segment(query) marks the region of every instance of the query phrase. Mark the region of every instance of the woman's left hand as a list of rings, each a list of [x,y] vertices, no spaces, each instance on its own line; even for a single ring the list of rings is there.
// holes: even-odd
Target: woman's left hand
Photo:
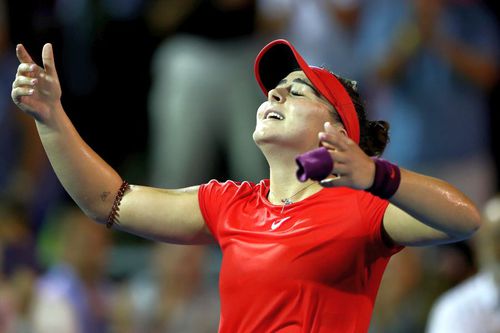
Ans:
[[[373,184],[375,172],[375,164],[371,158],[352,140],[347,136],[343,128],[334,126],[327,121],[324,126],[324,131],[318,134],[321,145],[327,149],[334,162],[332,174],[339,176],[332,181],[323,181],[319,183],[325,187],[340,186],[345,186],[357,189],[367,189]]]

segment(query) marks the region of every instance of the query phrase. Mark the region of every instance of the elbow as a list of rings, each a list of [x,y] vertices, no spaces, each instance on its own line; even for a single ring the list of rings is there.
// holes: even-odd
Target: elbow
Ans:
[[[477,208],[473,205],[469,205],[467,213],[462,215],[464,218],[461,224],[461,228],[454,233],[454,235],[457,241],[465,240],[473,236],[479,229],[481,227],[482,221],[481,215]]]
[[[482,219],[481,214],[478,209],[474,206],[472,206],[471,209],[471,216],[469,219],[470,227],[469,231],[471,236],[477,231],[478,231],[482,224]]]
[[[104,224],[106,223],[112,207],[107,207],[110,205],[103,205],[102,203],[98,202],[82,204],[83,203],[79,202],[77,204],[84,214],[89,218],[100,224]]]
[[[472,204],[470,204],[468,208],[469,212],[469,219],[468,217],[470,227],[470,231],[471,235],[473,234],[481,227],[482,223],[482,216],[480,212],[476,206]]]
[[[82,211],[87,217],[96,222],[100,224],[105,224],[106,220],[106,219],[102,213],[101,212],[97,212],[97,210],[90,208],[88,208],[80,207]]]

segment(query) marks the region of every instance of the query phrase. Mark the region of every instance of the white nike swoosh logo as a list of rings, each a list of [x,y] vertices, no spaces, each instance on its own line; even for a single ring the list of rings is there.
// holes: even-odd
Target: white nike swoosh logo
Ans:
[[[279,227],[280,227],[282,223],[283,223],[289,219],[290,219],[290,217],[287,217],[283,218],[279,220],[273,222],[271,226],[271,230],[275,230]]]

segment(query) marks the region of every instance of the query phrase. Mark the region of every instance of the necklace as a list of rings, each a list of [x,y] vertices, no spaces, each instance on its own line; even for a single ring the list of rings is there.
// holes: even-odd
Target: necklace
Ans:
[[[315,184],[315,182],[312,182],[296,192],[290,196],[286,198],[282,198],[279,200],[283,203],[281,213],[283,213],[285,206],[286,206],[291,204],[295,202],[291,199],[293,198],[300,193],[304,191],[311,186]],[[270,192],[273,196],[275,196],[274,193]]]

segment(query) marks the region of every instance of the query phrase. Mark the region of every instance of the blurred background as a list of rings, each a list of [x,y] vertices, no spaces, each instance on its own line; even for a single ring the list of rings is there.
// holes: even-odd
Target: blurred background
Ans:
[[[17,66],[15,45],[22,42],[40,65],[42,44],[52,41],[63,91],[63,106],[84,139],[130,183],[164,187],[183,187],[203,183],[213,178],[257,181],[268,176],[266,163],[251,139],[257,109],[264,98],[253,78],[253,60],[264,44],[278,37],[288,38],[310,63],[326,67],[344,77],[357,80],[370,118],[387,120],[391,125],[391,141],[384,157],[405,167],[450,181],[472,198],[481,209],[488,203],[494,220],[499,217],[500,202],[493,199],[500,189],[499,164],[500,153],[499,122],[499,24],[495,1],[463,0],[43,0],[37,1],[0,0],[0,332],[136,332],[217,332],[218,320],[217,278],[221,254],[217,247],[186,247],[153,243],[127,234],[112,232],[87,220],[67,197],[47,162],[32,119],[17,110],[9,97]],[[389,265],[378,296],[370,332],[425,332],[434,303],[444,294],[487,268],[480,263],[477,239],[433,248],[409,248],[394,257]],[[499,317],[500,299],[497,295],[494,313]]]

